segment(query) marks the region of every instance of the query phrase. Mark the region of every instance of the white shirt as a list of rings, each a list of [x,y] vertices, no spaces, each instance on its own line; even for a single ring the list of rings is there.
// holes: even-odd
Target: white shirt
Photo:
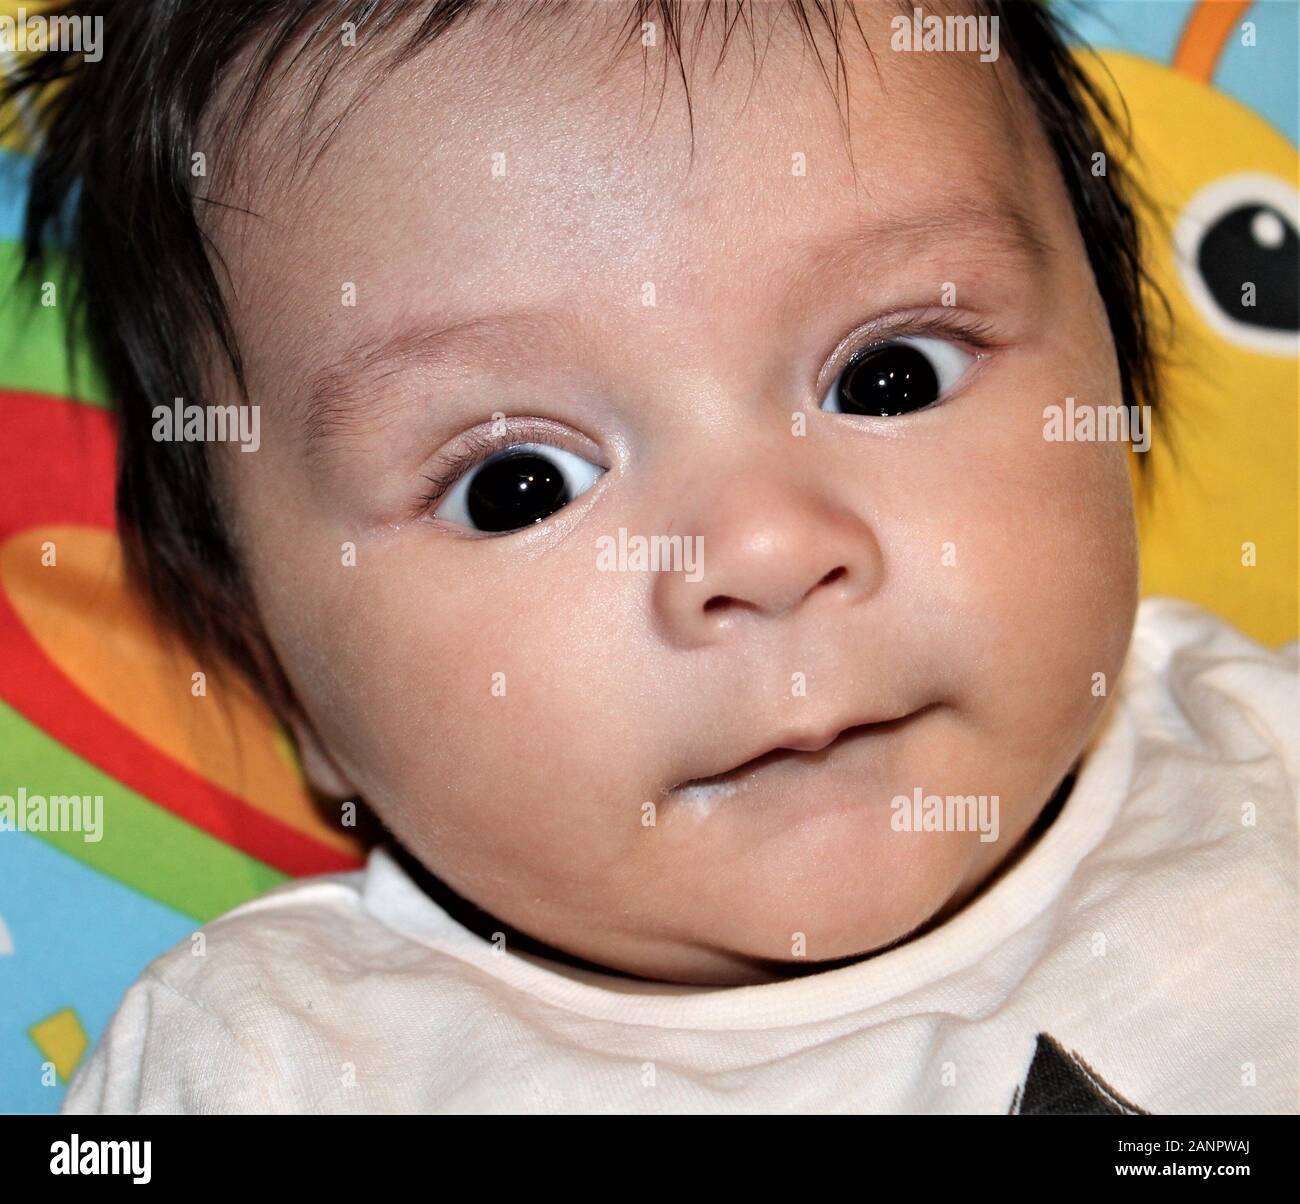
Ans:
[[[1298,644],[1272,653],[1188,602],[1152,598],[1141,603],[1132,650],[1106,717],[1060,815],[1018,864],[958,914],[926,934],[858,964],[780,983],[720,989],[653,984],[574,969],[527,953],[501,952],[451,918],[380,847],[362,870],[291,882],[209,924],[201,958],[187,940],[152,963],[127,993],[65,1099],[64,1112],[404,1111],[547,1112],[872,1112],[1145,1111],[1153,1113],[1259,1113],[1299,1111],[1297,937]]]

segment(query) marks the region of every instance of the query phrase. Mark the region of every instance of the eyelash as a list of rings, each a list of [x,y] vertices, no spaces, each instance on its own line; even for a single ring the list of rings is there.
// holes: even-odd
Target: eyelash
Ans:
[[[464,446],[452,455],[439,475],[424,474],[424,479],[432,487],[419,498],[419,509],[422,514],[431,510],[463,475],[498,452],[510,446],[508,442],[486,436],[476,431],[469,431],[464,437]],[[516,441],[525,441],[526,435]]]
[[[954,314],[927,316],[882,327],[844,357],[836,369],[837,376],[859,355],[870,348],[882,345],[894,338],[932,334],[945,334],[956,338],[981,351],[993,350],[998,346],[991,324]],[[505,439],[492,438],[472,429],[464,435],[461,448],[452,454],[438,475],[425,474],[424,479],[431,487],[418,498],[418,515],[427,515],[462,476],[516,443],[529,441],[530,431],[524,430]]]
[[[933,335],[946,335],[957,339],[982,352],[994,350],[1000,346],[991,323],[947,312],[939,314],[930,313],[892,323],[887,318],[875,328],[866,327],[866,337],[862,338],[863,332],[857,332],[858,343],[853,344],[854,335],[849,336],[836,349],[837,354],[842,346],[851,345],[853,350],[839,357],[841,361],[835,367],[835,375],[839,374],[862,353],[897,338]]]

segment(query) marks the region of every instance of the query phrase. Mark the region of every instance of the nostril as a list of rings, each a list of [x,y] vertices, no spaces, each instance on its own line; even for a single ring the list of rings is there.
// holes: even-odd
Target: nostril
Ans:
[[[827,573],[818,584],[820,586],[830,584],[838,580],[847,575],[847,568],[841,565]]]

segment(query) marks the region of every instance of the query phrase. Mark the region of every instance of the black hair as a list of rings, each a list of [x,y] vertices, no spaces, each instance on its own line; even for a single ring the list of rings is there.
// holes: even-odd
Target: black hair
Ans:
[[[46,266],[50,239],[67,248],[75,275],[74,310],[103,369],[119,416],[117,515],[129,569],[162,616],[197,650],[215,649],[249,677],[281,714],[294,702],[259,625],[252,595],[216,499],[204,443],[153,441],[153,407],[204,396],[203,348],[219,351],[246,400],[243,365],[218,282],[216,256],[205,240],[198,206],[215,202],[198,193],[190,165],[212,103],[223,97],[215,125],[237,138],[279,77],[306,64],[306,117],[343,54],[341,32],[350,22],[359,46],[390,46],[393,62],[405,61],[484,6],[508,13],[521,26],[569,8],[571,0],[515,0],[508,6],[486,0],[69,0],[47,11],[74,18],[102,18],[101,61],[88,62],[84,51],[49,51],[25,60],[5,85],[10,99],[33,100],[42,117],[24,229],[24,266],[32,276]],[[974,0],[973,10],[999,17],[1000,45],[1012,63],[1051,147],[1071,202],[1108,319],[1127,405],[1156,402],[1157,359],[1146,307],[1155,293],[1143,270],[1135,187],[1124,166],[1130,135],[1070,50],[1060,19],[1043,0]],[[683,41],[702,28],[711,8],[721,11],[728,46],[737,23],[754,32],[744,0],[646,0],[628,0],[626,46],[653,20],[669,53],[663,60],[683,67]],[[830,34],[840,71],[843,5],[834,0],[783,0],[815,51],[818,26]],[[227,92],[223,77],[238,64],[241,83]],[[1105,149],[1108,169],[1094,175],[1094,154]]]

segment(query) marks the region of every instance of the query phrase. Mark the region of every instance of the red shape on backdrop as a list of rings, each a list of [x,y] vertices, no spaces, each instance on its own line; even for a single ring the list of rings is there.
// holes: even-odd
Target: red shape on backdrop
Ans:
[[[53,663],[28,631],[5,592],[0,587],[0,698],[73,752],[164,809],[276,869],[295,877],[355,868],[361,861],[277,820],[182,765],[102,709]],[[114,529],[115,426],[110,413],[59,397],[0,390],[0,543],[23,530],[50,525],[82,525]]]

